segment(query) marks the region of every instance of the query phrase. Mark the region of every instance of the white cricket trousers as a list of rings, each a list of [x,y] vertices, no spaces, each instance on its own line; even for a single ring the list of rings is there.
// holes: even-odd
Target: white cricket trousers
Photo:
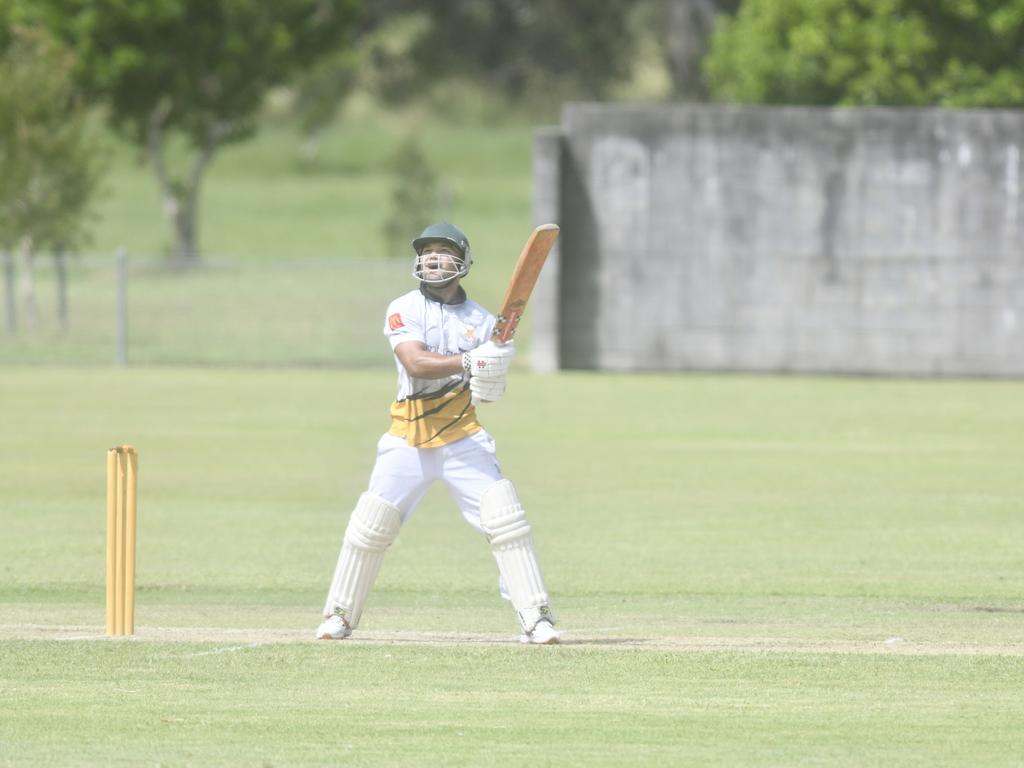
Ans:
[[[398,507],[403,525],[407,521],[433,482],[444,481],[466,521],[480,532],[480,501],[482,492],[503,477],[497,461],[494,440],[486,431],[482,430],[445,446],[434,448],[411,448],[403,438],[385,434],[378,443],[376,463],[370,478],[367,491]]]

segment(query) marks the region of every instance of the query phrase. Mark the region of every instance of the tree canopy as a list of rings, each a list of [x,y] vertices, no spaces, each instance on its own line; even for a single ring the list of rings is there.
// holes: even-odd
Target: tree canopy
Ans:
[[[85,108],[75,97],[71,75],[74,58],[70,52],[60,47],[43,29],[13,26],[4,28],[4,44],[0,53],[0,248],[9,248],[15,243],[27,239],[36,246],[77,247],[86,237],[87,212],[103,170],[103,157],[98,145],[87,133]]]
[[[635,4],[632,0],[579,0],[570,3],[559,0],[381,0],[369,8],[372,31],[385,30],[389,33],[369,49],[379,95],[397,101],[427,91],[432,84],[455,77],[475,81],[513,101],[556,99],[565,93],[577,98],[599,98],[606,95],[610,86],[629,74],[636,42],[628,20]]]
[[[734,17],[723,18],[716,29],[705,69],[713,95],[717,100],[754,103],[830,105],[895,105],[961,107],[1024,107],[1024,0],[745,0]]]
[[[285,81],[295,72],[313,64],[319,57],[343,43],[360,8],[359,0],[231,0],[164,0],[142,3],[131,0],[45,0],[47,24],[78,51],[77,75],[88,92],[109,102],[111,122],[129,137],[143,143],[154,112],[165,111],[164,130],[182,130],[197,145],[203,144],[216,125],[226,141],[243,137],[250,129],[269,87]]]
[[[76,75],[84,91],[107,105],[110,122],[118,131],[144,148],[157,177],[175,236],[171,258],[183,266],[198,260],[198,191],[207,165],[220,145],[244,138],[253,131],[267,91],[315,63],[319,57],[345,46],[361,7],[360,0],[164,0],[149,2],[128,0],[39,0],[39,16],[51,30],[78,52]],[[193,154],[183,162],[166,157],[165,142],[170,134],[185,136]]]

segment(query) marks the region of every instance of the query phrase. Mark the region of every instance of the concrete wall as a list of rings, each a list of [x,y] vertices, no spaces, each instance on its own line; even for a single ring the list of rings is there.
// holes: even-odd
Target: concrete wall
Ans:
[[[565,107],[561,128],[539,132],[535,139],[536,221],[556,221],[563,227],[558,247],[541,277],[533,312],[532,355],[536,369],[587,368],[618,370],[721,370],[1013,376],[1024,374],[1024,202],[1021,195],[1024,112],[872,109],[752,108],[709,106],[637,106],[576,104]]]

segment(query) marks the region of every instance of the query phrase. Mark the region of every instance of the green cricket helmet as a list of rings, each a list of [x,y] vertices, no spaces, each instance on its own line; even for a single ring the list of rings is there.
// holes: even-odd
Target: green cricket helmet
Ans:
[[[429,225],[411,244],[416,254],[414,265],[413,276],[420,280],[429,284],[444,284],[458,277],[464,277],[469,271],[472,261],[470,244],[467,237],[458,227],[446,222]],[[450,263],[429,269],[435,275],[428,280],[425,276],[424,256],[432,251],[427,246],[438,241],[452,246],[460,255],[451,258]]]

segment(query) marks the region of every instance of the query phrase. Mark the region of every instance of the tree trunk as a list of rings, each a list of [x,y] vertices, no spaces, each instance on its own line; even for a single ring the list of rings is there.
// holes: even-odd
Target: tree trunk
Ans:
[[[196,200],[198,189],[183,190],[182,196],[173,201],[172,215],[168,217],[172,226],[174,237],[174,243],[169,258],[170,265],[176,269],[187,269],[198,266],[201,261],[196,236],[197,231],[196,210]]]
[[[700,67],[701,62],[708,49],[717,11],[715,0],[671,0],[668,10],[668,18],[665,26],[666,40],[665,51],[672,84],[673,98],[678,100],[707,101],[708,93]]]
[[[149,118],[146,151],[160,188],[164,214],[172,229],[173,243],[168,261],[171,268],[186,269],[198,266],[202,262],[198,241],[198,207],[199,193],[204,173],[216,150],[222,142],[231,132],[230,124],[210,121],[206,129],[203,144],[196,148],[196,155],[189,172],[179,181],[175,180],[168,171],[164,159],[164,124],[171,110],[170,101],[164,101],[154,109]]]
[[[5,326],[8,334],[14,334],[17,330],[17,312],[16,301],[14,260],[10,251],[4,250],[0,255],[3,265],[5,305]]]

